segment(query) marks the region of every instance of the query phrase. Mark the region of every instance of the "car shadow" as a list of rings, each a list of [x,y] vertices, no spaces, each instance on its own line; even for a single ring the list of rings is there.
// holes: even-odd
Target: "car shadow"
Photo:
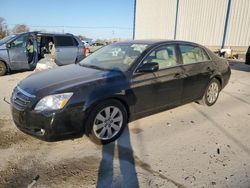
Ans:
[[[33,70],[23,69],[25,70],[11,71],[6,73],[6,75],[12,75],[25,72],[31,72],[31,74]],[[4,76],[5,76],[5,75],[4,74]]]
[[[250,72],[250,65],[245,64],[245,62],[241,61],[229,60],[230,67],[231,69],[241,71]]]
[[[99,168],[98,173],[98,177],[96,186],[97,188],[114,187],[131,187],[135,188],[139,186],[136,169],[135,168],[135,161],[133,155],[133,150],[131,145],[129,129],[126,127],[122,135],[116,142],[105,145],[102,148],[102,157]],[[119,165],[114,165],[117,162],[119,162]],[[119,168],[115,167],[119,166]]]

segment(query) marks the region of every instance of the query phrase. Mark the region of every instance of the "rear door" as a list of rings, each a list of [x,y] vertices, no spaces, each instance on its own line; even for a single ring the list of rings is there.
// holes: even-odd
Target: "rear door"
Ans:
[[[9,56],[11,64],[12,69],[15,70],[25,69],[29,69],[28,58],[27,54],[27,50],[26,48],[29,35],[28,33],[25,33],[16,38],[15,40],[10,43],[11,47],[9,48],[8,49]]]
[[[55,38],[56,57],[56,60],[55,60],[58,65],[63,65],[72,64],[76,62],[76,61],[78,50],[77,44],[75,42],[72,36],[68,35],[56,35]]]
[[[186,103],[191,101],[196,100],[202,97],[207,86],[210,80],[210,78],[214,71],[214,67],[213,63],[208,55],[205,50],[200,47],[187,44],[183,45],[179,45],[179,48],[183,65],[182,66],[183,69],[185,73],[186,77],[184,80],[182,99],[182,103]]]

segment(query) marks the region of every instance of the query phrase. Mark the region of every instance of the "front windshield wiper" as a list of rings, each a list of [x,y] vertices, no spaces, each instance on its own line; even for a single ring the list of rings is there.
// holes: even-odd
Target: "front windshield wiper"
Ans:
[[[81,64],[79,65],[82,66],[95,69],[102,70],[108,70],[106,69],[95,65],[91,65]]]

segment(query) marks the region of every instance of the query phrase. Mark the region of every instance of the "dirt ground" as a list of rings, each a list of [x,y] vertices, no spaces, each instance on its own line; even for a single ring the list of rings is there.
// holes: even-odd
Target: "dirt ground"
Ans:
[[[229,84],[221,93],[216,105],[210,107],[206,107],[193,103],[132,122],[117,142],[103,147],[95,145],[85,137],[79,139],[50,143],[40,141],[21,132],[15,127],[11,118],[9,105],[3,99],[9,100],[12,90],[19,81],[33,72],[17,73],[0,77],[0,187],[27,187],[37,175],[39,178],[33,187],[176,187],[180,188],[189,187],[240,187],[245,188],[250,187],[250,81],[250,66],[237,62],[231,62],[232,74]]]

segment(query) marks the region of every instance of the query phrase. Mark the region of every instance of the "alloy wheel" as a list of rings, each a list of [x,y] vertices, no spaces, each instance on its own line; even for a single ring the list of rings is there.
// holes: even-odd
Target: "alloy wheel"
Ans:
[[[93,130],[95,136],[102,140],[107,140],[112,138],[117,134],[118,134],[122,127],[123,121],[123,115],[120,109],[114,106],[108,106],[101,110],[96,116],[94,121]]]
[[[216,82],[212,82],[209,86],[207,92],[207,101],[211,104],[215,102],[216,101],[219,94],[219,87],[217,83]]]

